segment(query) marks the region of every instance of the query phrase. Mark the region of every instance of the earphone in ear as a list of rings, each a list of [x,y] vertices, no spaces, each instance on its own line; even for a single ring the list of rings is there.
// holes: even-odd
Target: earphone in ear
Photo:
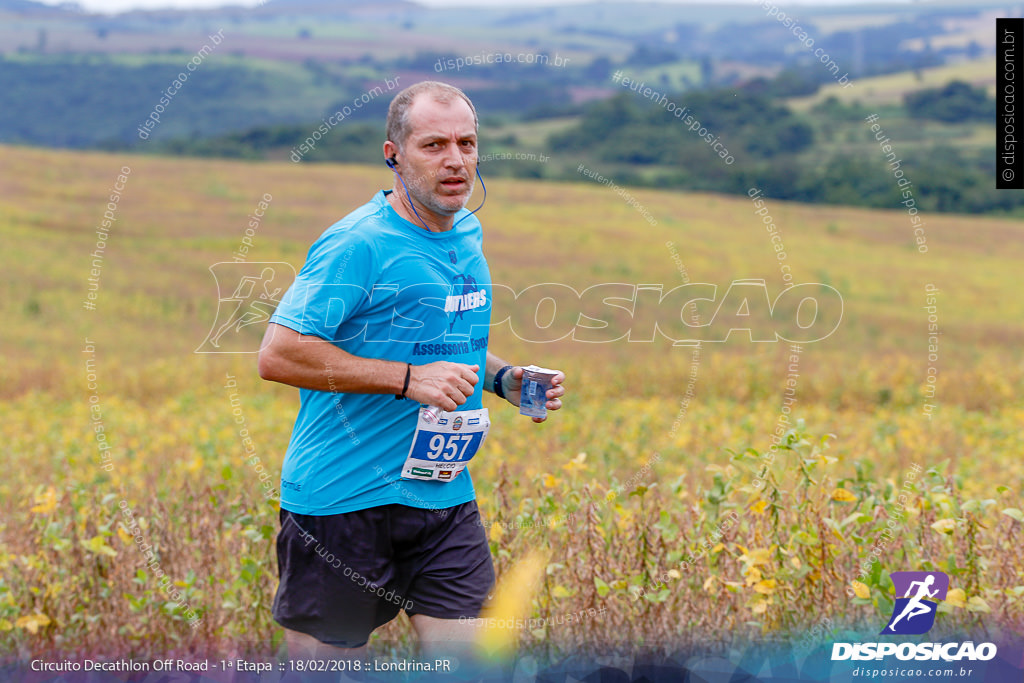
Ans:
[[[386,164],[390,169],[395,170],[397,163],[395,155],[392,155],[390,158],[386,159]]]

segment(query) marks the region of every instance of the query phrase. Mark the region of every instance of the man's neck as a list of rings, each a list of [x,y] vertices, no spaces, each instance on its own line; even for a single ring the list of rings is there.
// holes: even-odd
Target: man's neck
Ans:
[[[445,232],[451,229],[453,224],[453,217],[438,214],[423,207],[413,210],[410,203],[411,200],[394,187],[392,191],[388,196],[389,203],[402,218],[419,227],[432,232]]]

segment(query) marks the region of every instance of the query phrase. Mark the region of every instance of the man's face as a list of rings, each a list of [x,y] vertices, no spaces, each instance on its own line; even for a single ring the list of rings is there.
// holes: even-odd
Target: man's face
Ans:
[[[461,98],[455,98],[448,104],[440,103],[425,93],[415,99],[409,110],[410,133],[399,156],[399,169],[410,194],[415,202],[440,215],[451,216],[465,206],[473,191],[477,161],[477,137],[472,110]]]

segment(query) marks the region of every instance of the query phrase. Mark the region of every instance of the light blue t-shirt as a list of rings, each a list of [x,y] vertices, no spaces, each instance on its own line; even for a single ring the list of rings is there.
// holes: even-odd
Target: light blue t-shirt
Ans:
[[[459,410],[480,409],[483,389],[492,295],[489,269],[482,251],[481,223],[464,209],[455,215],[456,227],[437,234],[404,219],[388,204],[385,191],[326,230],[310,249],[306,262],[270,320],[305,335],[315,335],[356,356],[421,365],[440,360],[480,365],[474,393]],[[401,474],[416,428],[419,405],[411,400],[396,400],[393,394],[364,394],[300,389],[301,403],[282,469],[281,506],[299,514],[321,515],[334,514],[394,503],[427,509],[449,507],[476,499],[468,467],[451,482],[401,480]]]

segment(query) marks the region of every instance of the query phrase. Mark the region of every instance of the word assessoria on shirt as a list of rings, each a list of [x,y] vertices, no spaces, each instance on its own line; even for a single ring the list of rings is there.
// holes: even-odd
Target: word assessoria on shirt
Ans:
[[[581,291],[562,283],[539,283],[517,291],[506,285],[481,285],[477,291],[452,295],[445,285],[421,284],[400,288],[393,285],[374,286],[370,291],[355,284],[321,284],[303,311],[302,320],[314,327],[337,329],[350,313],[367,305],[378,310],[391,297],[396,301],[390,329],[371,331],[359,321],[337,341],[353,340],[400,342],[466,341],[469,336],[482,336],[488,329],[509,324],[513,333],[523,341],[540,343],[570,339],[585,343],[654,342],[659,334],[675,344],[735,341],[808,343],[823,340],[835,332],[843,318],[843,299],[838,290],[824,283],[802,283],[785,288],[772,300],[764,280],[735,280],[719,299],[719,286],[707,283],[687,283],[665,291],[662,284],[597,283]],[[491,313],[488,324],[465,318],[470,330],[460,329],[454,335],[446,322],[450,314],[459,315],[466,310]],[[409,339],[413,330],[417,339]]]
[[[418,342],[414,343],[412,353],[414,355],[448,355],[473,353],[482,349],[487,349],[489,336],[484,334],[484,336],[471,339],[468,341],[461,341],[445,343],[422,343]]]

